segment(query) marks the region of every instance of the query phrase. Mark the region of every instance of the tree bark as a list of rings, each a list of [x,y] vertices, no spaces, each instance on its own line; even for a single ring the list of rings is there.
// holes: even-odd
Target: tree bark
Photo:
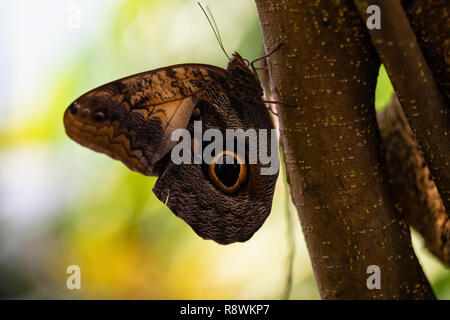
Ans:
[[[412,249],[408,227],[395,210],[387,174],[380,136],[376,122],[374,106],[374,94],[379,62],[364,26],[352,1],[348,0],[318,1],[284,0],[256,1],[267,53],[283,41],[284,46],[270,57],[269,66],[274,93],[278,100],[296,104],[297,108],[279,104],[278,109],[282,146],[292,198],[298,210],[320,295],[324,299],[433,299],[434,295]],[[369,290],[365,283],[369,276],[366,272],[369,265],[378,265],[381,270],[381,289]]]
[[[418,41],[419,45],[432,72],[438,88],[448,109],[450,105],[450,2],[447,0],[406,0],[404,5],[411,25]],[[450,200],[450,190],[447,190],[447,194],[441,194],[441,197],[446,199],[447,204]],[[450,208],[447,208],[447,216],[450,216]],[[450,139],[448,134],[445,138]]]
[[[394,187],[396,197],[399,202],[399,209],[404,213],[406,222],[417,230],[424,237],[425,246],[440,260],[450,266],[450,220],[446,213],[440,196],[433,181],[430,177],[429,169],[426,165],[412,131],[403,112],[398,100],[395,95],[385,112],[377,113],[378,122],[386,152],[387,163]]]
[[[445,208],[450,208],[450,115],[434,80],[433,76],[418,44],[407,17],[399,0],[354,0],[364,20],[367,16],[366,10],[369,5],[378,5],[381,10],[381,29],[373,29],[369,31],[373,43],[387,71],[401,105],[417,139],[443,201]]]

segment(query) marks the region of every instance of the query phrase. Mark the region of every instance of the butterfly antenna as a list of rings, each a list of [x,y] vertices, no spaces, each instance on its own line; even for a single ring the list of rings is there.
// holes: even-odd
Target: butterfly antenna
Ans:
[[[223,47],[223,43],[219,30],[218,26],[212,13],[209,6],[206,6],[206,11],[207,11],[210,18],[214,26],[214,28],[216,31],[218,38],[219,41],[222,47]]]
[[[207,13],[199,1],[198,4],[206,17],[212,29],[217,41],[218,41],[220,47],[229,60],[231,60],[230,56],[227,53],[223,45],[223,43],[220,35],[219,30],[212,14],[208,6],[207,5],[207,9],[208,13]]]

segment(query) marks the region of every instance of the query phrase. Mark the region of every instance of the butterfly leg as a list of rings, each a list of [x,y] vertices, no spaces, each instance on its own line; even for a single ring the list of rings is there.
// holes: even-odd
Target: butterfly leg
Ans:
[[[278,101],[274,101],[262,100],[262,102],[269,104],[276,104],[283,105],[291,107],[296,107],[297,105],[289,103]],[[274,111],[273,111],[271,107],[267,107],[267,108],[269,111],[270,112],[276,116],[278,116],[278,113]]]
[[[285,102],[279,101],[274,101],[262,100],[262,102],[270,104],[276,104],[285,105],[291,107],[298,107],[296,106],[298,105]]]
[[[278,117],[278,113],[271,108],[272,107],[267,107],[268,111],[274,115],[274,116]]]

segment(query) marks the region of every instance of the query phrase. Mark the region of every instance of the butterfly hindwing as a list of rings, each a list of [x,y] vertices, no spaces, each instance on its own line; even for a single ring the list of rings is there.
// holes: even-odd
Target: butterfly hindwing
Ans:
[[[122,162],[131,169],[146,175],[155,175],[153,167],[171,148],[173,144],[170,140],[170,136],[174,129],[186,127],[193,109],[196,95],[207,87],[211,82],[220,81],[224,76],[225,70],[212,66],[197,64],[187,64],[168,67],[142,73],[114,81],[99,87],[83,95],[72,103],[64,114],[64,123],[67,134],[78,143],[95,151],[104,153]]]
[[[205,163],[199,164],[174,164],[168,157],[166,166],[156,183],[153,190],[157,197],[169,207],[173,213],[187,222],[197,234],[206,239],[212,239],[221,244],[246,241],[258,230],[270,213],[275,185],[279,171],[271,175],[263,175],[260,169],[264,166],[259,160],[259,148],[249,150],[247,144],[247,152],[254,152],[257,156],[258,162],[253,164],[246,164],[247,175],[245,179],[239,187],[233,192],[226,192],[214,182],[208,170],[211,166]],[[237,94],[233,86],[228,86],[217,82],[216,85],[207,89],[203,97],[201,120],[203,133],[208,129],[220,129],[226,139],[226,129],[240,129],[245,132],[251,128],[257,132],[261,129],[270,130],[274,128],[270,116],[263,102],[256,100],[246,100],[244,96]],[[266,147],[277,141],[271,141],[270,133],[267,138]],[[192,120],[187,127],[192,133],[193,125]],[[270,155],[271,150],[262,150]]]
[[[247,164],[248,175],[246,179],[238,190],[231,194],[225,193],[213,183],[205,168],[206,164],[174,164],[169,160],[167,167],[157,181],[153,189],[156,196],[170,208],[173,213],[187,222],[197,234],[206,239],[212,239],[217,242],[223,244],[246,241],[259,229],[270,213],[275,185],[278,174],[272,175],[261,175],[262,164]],[[233,110],[232,105],[224,106],[211,105],[207,113],[214,116],[212,109],[222,108],[231,112],[229,121],[234,122],[235,128],[246,128],[256,123],[252,122],[243,123],[237,119],[237,113]],[[270,129],[270,119],[266,123],[265,129]],[[205,124],[204,130],[209,127]],[[263,129],[260,122],[259,128]],[[232,124],[227,128],[233,128]]]

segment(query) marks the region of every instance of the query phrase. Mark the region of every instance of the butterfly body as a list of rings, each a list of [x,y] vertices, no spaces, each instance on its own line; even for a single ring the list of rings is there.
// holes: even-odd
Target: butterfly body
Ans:
[[[225,135],[227,129],[256,130],[273,128],[272,120],[262,100],[263,90],[256,75],[238,54],[234,54],[226,70],[213,66],[197,64],[176,65],[143,73],[115,81],[88,92],[75,101],[65,112],[64,121],[66,131],[71,138],[85,146],[119,160],[131,169],[146,175],[159,176],[153,190],[157,197],[167,205],[173,213],[185,220],[201,237],[225,244],[249,239],[262,224],[270,212],[277,174],[261,175],[262,163],[228,165],[199,163],[175,164],[171,158],[171,150],[177,142],[170,139],[174,129],[184,128],[193,133],[195,120],[201,121],[202,130],[214,129],[219,130]],[[234,156],[234,150],[226,150],[220,156]],[[268,135],[267,147],[276,142]],[[247,144],[247,152],[258,152],[262,150],[250,150]],[[271,150],[263,150],[270,154]]]

